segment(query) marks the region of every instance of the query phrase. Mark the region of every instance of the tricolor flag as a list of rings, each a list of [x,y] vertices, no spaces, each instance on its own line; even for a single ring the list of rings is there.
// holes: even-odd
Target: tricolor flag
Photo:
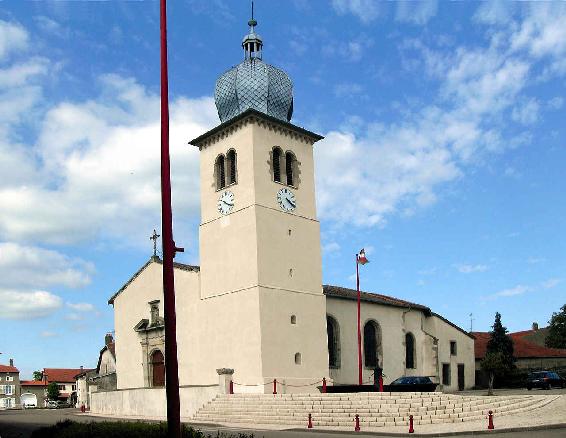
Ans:
[[[366,251],[362,248],[359,253],[357,258],[357,262],[362,265],[364,265],[370,261],[366,258],[365,252]]]

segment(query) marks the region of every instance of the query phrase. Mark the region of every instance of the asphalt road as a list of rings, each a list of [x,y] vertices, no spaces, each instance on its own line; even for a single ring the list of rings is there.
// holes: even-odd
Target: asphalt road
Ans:
[[[78,409],[60,409],[56,410],[36,409],[34,410],[16,410],[0,411],[0,438],[28,438],[33,431],[43,426],[47,426],[66,419],[82,422],[89,422],[112,421],[112,419],[76,415]],[[236,429],[221,427],[196,426],[205,433],[216,434],[217,431],[236,434],[240,432],[251,434],[256,438],[298,438],[302,436],[307,436],[311,438],[336,438],[345,437],[376,436],[377,434],[334,432],[320,432],[313,430],[295,430],[281,431]],[[497,436],[503,438],[526,438],[530,437],[543,438],[561,438],[566,437],[566,428],[561,429],[555,429],[506,433],[495,431],[489,433],[490,436]],[[478,434],[457,435],[462,438],[477,437]],[[419,436],[414,434],[409,436]]]

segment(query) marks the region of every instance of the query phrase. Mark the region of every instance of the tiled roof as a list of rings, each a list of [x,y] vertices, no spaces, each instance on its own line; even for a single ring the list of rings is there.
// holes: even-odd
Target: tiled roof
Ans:
[[[82,373],[86,369],[58,369],[44,368],[43,373],[45,375],[47,375],[47,379],[48,383],[54,382],[61,383],[70,383],[76,381],[76,375]]]
[[[125,284],[113,295],[112,295],[108,301],[108,304],[113,304],[116,297],[130,285],[149,265],[153,262],[161,264],[164,262],[158,257],[152,256]],[[173,264],[173,268],[188,271],[200,271],[200,267],[191,265],[174,262]]]
[[[19,373],[19,371],[16,367],[7,365],[0,365],[0,373]]]
[[[21,386],[46,386],[45,382],[41,381],[31,380],[22,380],[24,381],[20,381]]]
[[[530,331],[521,331],[523,332],[510,333],[509,335],[513,341],[514,353],[514,357],[519,358],[534,358],[557,357],[566,357],[566,349],[557,349],[540,346],[528,341],[523,338],[532,332]],[[473,332],[472,334],[475,339],[475,359],[481,359],[485,356],[487,349],[487,344],[490,338],[490,332]]]
[[[426,307],[426,306],[414,303],[388,296],[374,293],[364,292],[360,292],[360,301],[369,302],[392,306],[422,310],[430,316],[431,312],[430,308]],[[353,300],[357,300],[357,291],[355,290],[338,286],[328,285],[323,285],[323,293],[328,296]]]

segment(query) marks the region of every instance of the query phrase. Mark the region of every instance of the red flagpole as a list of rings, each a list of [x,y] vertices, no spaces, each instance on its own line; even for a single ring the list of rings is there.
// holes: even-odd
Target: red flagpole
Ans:
[[[362,374],[362,363],[361,340],[361,330],[360,299],[359,270],[358,254],[356,254],[356,274],[357,296],[357,330],[358,352],[358,367],[359,381],[359,385],[362,385],[363,381]]]
[[[181,247],[176,249],[173,238],[172,223],[169,140],[168,76],[167,57],[167,23],[166,0],[161,0],[160,4],[161,70],[161,181],[162,203],[162,229],[163,263],[164,316],[165,322],[165,358],[168,437],[181,438],[180,408],[176,328],[175,296],[174,283],[173,261],[176,251],[182,251]]]

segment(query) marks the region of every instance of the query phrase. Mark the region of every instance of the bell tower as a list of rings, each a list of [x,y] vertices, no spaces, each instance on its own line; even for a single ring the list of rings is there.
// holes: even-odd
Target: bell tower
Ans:
[[[200,278],[200,300],[206,309],[209,347],[203,365],[211,369],[229,367],[235,370],[234,381],[247,384],[259,384],[278,379],[280,392],[297,392],[291,385],[314,383],[328,375],[328,357],[326,341],[326,309],[322,286],[320,228],[316,216],[313,145],[323,137],[290,123],[293,106],[292,82],[285,72],[264,62],[261,57],[262,39],[255,31],[256,21],[251,18],[249,34],[243,39],[244,61],[221,75],[216,84],[215,99],[221,124],[189,143],[200,149],[201,191],[201,221],[199,236],[201,265]],[[268,386],[248,387],[255,391],[271,392],[272,388]],[[315,386],[305,386],[302,391],[313,391]]]

